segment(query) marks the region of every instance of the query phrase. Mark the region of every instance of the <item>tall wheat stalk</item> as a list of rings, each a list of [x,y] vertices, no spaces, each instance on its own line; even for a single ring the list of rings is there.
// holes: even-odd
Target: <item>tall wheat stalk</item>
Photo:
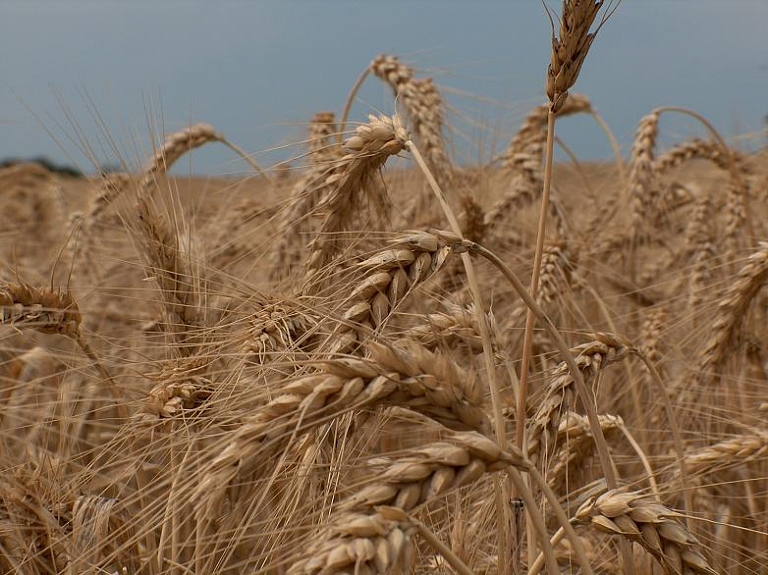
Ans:
[[[546,91],[549,101],[544,177],[530,290],[531,297],[535,298],[538,290],[541,264],[544,247],[552,174],[555,132],[555,116],[567,100],[569,90],[575,83],[596,34],[613,12],[610,3],[594,33],[590,31],[603,5],[602,1],[563,0],[559,36],[555,36],[554,23],[552,27],[552,46],[551,61],[547,72]],[[529,308],[526,318],[517,407],[517,417],[515,439],[518,449],[525,449],[525,427],[528,390],[528,373],[531,356],[534,314]],[[616,481],[609,466],[606,478],[611,486],[616,488]],[[532,545],[529,545],[529,564],[534,561]],[[597,434],[602,434],[598,424]]]

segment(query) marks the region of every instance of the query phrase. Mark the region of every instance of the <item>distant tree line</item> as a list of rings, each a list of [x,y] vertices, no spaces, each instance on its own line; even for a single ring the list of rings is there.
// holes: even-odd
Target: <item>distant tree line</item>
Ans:
[[[82,171],[70,165],[57,163],[44,156],[23,159],[19,158],[7,158],[0,161],[0,169],[20,164],[33,162],[42,166],[51,172],[69,177],[80,178],[84,177]]]

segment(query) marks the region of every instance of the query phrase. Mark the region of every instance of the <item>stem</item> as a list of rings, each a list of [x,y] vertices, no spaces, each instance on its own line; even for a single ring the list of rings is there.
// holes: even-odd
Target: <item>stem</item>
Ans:
[[[343,136],[350,110],[355,97],[361,86],[369,74],[370,72],[370,64],[360,75],[351,89],[346,101],[341,119],[338,128],[338,132],[337,139],[339,144],[341,144],[343,140]]]
[[[538,289],[549,205],[554,144],[554,134],[555,114],[551,105],[548,114],[545,166],[542,195],[538,225],[536,246],[530,288],[530,295],[535,300]],[[528,374],[532,351],[533,324],[534,320],[533,313],[529,307],[526,314],[526,318],[523,345],[523,352],[520,371],[518,400],[516,406],[516,417],[515,444],[521,450],[525,451],[525,432],[527,399],[529,391]],[[535,549],[529,543],[528,550],[528,561],[529,565],[534,559]],[[531,534],[530,529],[528,533],[530,540]]]
[[[467,565],[424,524],[413,516],[409,515],[408,520],[418,531],[422,536],[436,551],[440,553],[456,572],[462,575],[474,575]]]
[[[469,250],[485,258],[495,266],[510,283],[519,296],[541,324],[552,339],[568,367],[581,402],[587,415],[595,442],[605,479],[609,489],[618,489],[618,482],[606,441],[600,425],[593,396],[585,384],[583,377],[563,337],[543,310],[533,299],[517,276],[504,263],[501,259],[492,252],[478,244],[464,240]]]
[[[550,575],[556,574],[560,573],[557,563],[553,548],[549,544],[549,539],[547,529],[543,518],[538,508],[531,492],[524,480],[520,472],[514,467],[510,467],[508,475],[528,511],[529,517],[534,529],[538,534],[546,561],[548,571]],[[582,566],[584,568],[587,575],[591,575],[590,566],[587,564]],[[528,542],[529,547],[534,548],[533,541]]]
[[[482,297],[474,268],[469,254],[465,252],[460,255],[465,269],[475,308],[475,313],[483,345],[483,354],[491,395],[496,442],[504,451],[507,445],[500,393],[496,376],[491,337],[489,328],[486,322]],[[439,185],[427,165],[423,157],[413,141],[408,140],[405,144],[424,174],[433,192],[439,201],[454,234],[463,240],[461,227],[455,214],[448,203]],[[503,495],[503,490],[495,488],[498,511],[501,523],[498,535],[499,541],[499,557],[505,558],[500,561],[500,565],[507,565],[509,554],[508,544],[509,538],[508,529],[510,525],[510,515],[508,506],[504,504]]]
[[[237,154],[250,166],[269,182],[270,186],[274,187],[274,183],[272,179],[262,167],[254,160],[241,148],[235,144],[225,139],[221,139],[221,143],[228,147]]]
[[[550,504],[563,530],[568,537],[583,573],[587,575],[594,575],[586,553],[586,550],[581,539],[575,531],[570,521],[566,515],[557,497],[545,480],[535,467],[526,458],[525,463],[525,470],[539,487]],[[529,511],[530,519],[539,535],[542,545],[542,550],[547,560],[548,570],[550,561],[555,560],[553,547],[548,537],[546,527],[538,524],[543,520],[540,512],[534,501],[530,490],[525,484],[521,474],[515,467],[510,467],[508,471],[510,477]]]
[[[548,117],[546,156],[543,187],[532,276],[530,287],[530,296],[535,300],[538,288],[548,212],[552,167],[553,159],[555,114],[550,106]],[[517,404],[515,444],[523,451],[526,417],[526,410],[528,391],[528,373],[532,350],[532,338],[534,315],[530,307],[526,315],[526,320],[523,345],[523,352],[520,375],[520,389],[519,400]]]
[[[587,415],[607,486],[611,489],[618,489],[617,475],[598,417],[594,397],[586,386],[582,375],[566,343],[557,329],[548,317],[526,290],[522,283],[508,267],[494,254],[485,248],[473,242],[467,242],[470,250],[481,255],[493,263],[511,283],[514,289],[544,327],[560,351],[572,377],[582,405]],[[634,575],[634,567],[632,562],[631,549],[626,540],[621,540],[620,545],[625,571],[629,575]]]
[[[544,555],[541,552],[536,559],[531,565],[526,575],[537,575],[541,569],[544,563]],[[563,538],[565,534],[565,531],[561,526],[550,540],[550,545],[554,548]]]

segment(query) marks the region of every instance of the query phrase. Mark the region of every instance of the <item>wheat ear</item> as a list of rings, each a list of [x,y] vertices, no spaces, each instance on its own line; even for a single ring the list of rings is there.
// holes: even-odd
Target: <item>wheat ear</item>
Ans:
[[[402,545],[390,547],[390,537],[393,532],[398,535],[407,533],[407,523],[403,525],[405,517],[396,510],[409,511],[422,504],[453,489],[474,483],[486,473],[502,470],[511,465],[524,465],[524,460],[513,453],[505,453],[491,440],[474,433],[452,434],[450,440],[414,450],[399,459],[373,482],[340,504],[340,513],[330,530],[323,532],[315,543],[311,544],[305,555],[311,557],[293,564],[289,574],[341,573],[352,568],[365,572],[385,574],[397,567],[405,567],[396,560],[403,555],[396,552]],[[387,522],[385,516],[401,518],[401,522]]]
[[[389,156],[397,154],[405,149],[405,144],[408,140],[408,134],[397,116],[391,118],[370,116],[369,123],[359,126],[352,137],[345,141],[344,148],[347,154],[323,173],[321,188],[322,200],[318,203],[323,219],[315,237],[309,244],[310,254],[306,263],[307,273],[307,289],[313,291],[317,290],[317,274],[340,253],[342,245],[335,233],[349,230],[357,215],[361,206],[366,202],[373,204],[380,213],[386,211],[388,204],[384,190],[376,179],[378,170],[383,166]]]
[[[611,490],[595,498],[591,498],[580,507],[575,516],[576,521],[590,524],[601,531],[626,538],[639,544],[659,562],[668,574],[675,575],[702,573],[709,575],[716,575],[704,555],[702,547],[696,539],[677,519],[682,516],[653,499],[634,492]]]
[[[223,137],[207,124],[197,124],[168,136],[164,143],[151,158],[146,167],[137,192],[138,230],[142,244],[142,252],[159,287],[167,319],[168,332],[172,334],[175,344],[174,351],[183,358],[197,354],[205,321],[205,313],[201,296],[202,291],[200,273],[189,250],[184,248],[186,233],[156,202],[154,196],[158,186],[157,178],[168,171],[184,154],[208,143],[222,141]]]
[[[442,133],[444,123],[442,98],[431,78],[415,79],[411,68],[403,64],[397,57],[383,54],[376,57],[370,64],[370,69],[373,74],[389,85],[405,109],[410,125],[430,169],[437,177],[440,184],[443,189],[451,183],[453,167],[446,153]]]
[[[530,433],[529,454],[531,461],[541,469],[546,468],[546,462],[556,446],[556,439],[560,425],[562,415],[574,405],[576,392],[573,377],[564,361],[554,370],[544,399],[539,406],[532,420]],[[605,367],[626,357],[631,349],[628,343],[608,334],[596,334],[595,340],[574,348],[572,352],[579,370],[586,381],[594,379]]]
[[[336,332],[339,337],[332,347],[334,352],[349,352],[359,341],[363,341],[370,330],[379,328],[396,307],[412,289],[424,282],[443,266],[446,260],[454,250],[457,240],[448,234],[413,231],[396,238],[391,245],[355,266],[362,272],[362,278],[355,286],[349,297],[350,303],[342,317],[344,322]]]
[[[725,171],[729,171],[733,162],[735,162],[739,171],[743,173],[748,171],[747,157],[737,151],[724,149],[719,142],[695,138],[668,149],[653,162],[653,171],[660,176],[692,160],[697,159],[710,161],[719,168]]]
[[[712,333],[700,355],[699,366],[699,382],[705,384],[711,382],[716,378],[718,371],[725,362],[734,340],[737,336],[737,330],[747,313],[750,304],[756,296],[768,278],[768,243],[760,242],[760,249],[751,255],[724,297],[719,303],[715,319],[712,324]]]
[[[310,122],[309,127],[309,146],[310,158],[313,166],[326,167],[331,163],[337,160],[343,155],[341,149],[334,139],[337,129],[335,121],[335,114],[329,111],[317,112]]]
[[[541,104],[533,109],[526,117],[521,127],[511,141],[505,154],[504,166],[514,169],[515,159],[519,154],[529,154],[541,162],[545,148],[549,108],[549,104]],[[586,96],[579,94],[570,94],[557,113],[558,118],[585,112],[590,112],[592,108],[590,100]]]
[[[217,503],[236,476],[253,472],[256,464],[282,448],[299,426],[304,432],[350,410],[384,404],[405,407],[424,414],[449,427],[484,430],[489,428],[486,416],[479,406],[482,396],[478,387],[459,367],[445,357],[414,346],[398,350],[371,343],[370,348],[374,361],[350,358],[333,360],[324,364],[321,372],[294,380],[285,385],[278,396],[245,421],[211,464],[196,492],[199,499],[207,503],[203,517],[212,516],[207,508]]]
[[[685,462],[686,472],[690,475],[703,475],[715,472],[722,469],[749,463],[764,459],[768,451],[768,432],[761,430],[756,433],[736,436],[712,445],[705,446],[695,451],[690,452],[685,455]],[[680,479],[679,471],[675,469],[671,479],[674,485],[679,485]]]

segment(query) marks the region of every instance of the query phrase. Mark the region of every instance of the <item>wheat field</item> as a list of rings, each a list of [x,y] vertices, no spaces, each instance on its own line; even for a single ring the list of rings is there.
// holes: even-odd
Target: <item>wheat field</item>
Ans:
[[[610,163],[559,162],[547,185],[548,120],[586,113],[604,125],[587,96],[566,92],[553,59],[547,102],[531,111],[501,157],[482,165],[461,165],[453,161],[440,86],[395,56],[379,55],[359,79],[390,86],[399,114],[364,117],[350,100],[311,118],[291,164],[261,167],[213,127],[202,123],[148,141],[148,155],[112,173],[77,179],[28,162],[0,169],[0,573],[69,574],[596,573],[764,573],[768,564],[768,453],[766,345],[768,258],[768,156],[731,147],[695,112],[670,107],[648,111],[627,156]],[[250,175],[240,178],[171,177],[173,163],[216,144],[247,160]],[[682,113],[702,121],[704,136],[662,149],[657,143],[662,116]],[[547,188],[545,235],[538,232],[542,190]],[[536,268],[537,288],[526,287]]]

